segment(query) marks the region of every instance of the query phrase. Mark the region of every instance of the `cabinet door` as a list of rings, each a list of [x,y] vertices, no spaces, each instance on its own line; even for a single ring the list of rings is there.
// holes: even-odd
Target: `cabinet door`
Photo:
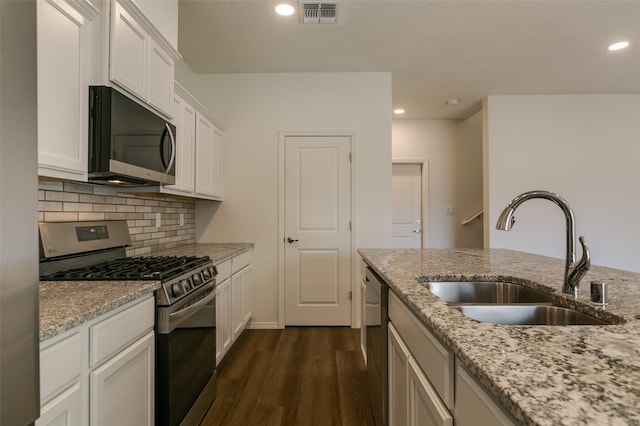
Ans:
[[[40,416],[34,426],[80,426],[86,423],[83,419],[81,408],[81,394],[79,381],[41,408]]]
[[[116,83],[137,95],[142,99],[148,99],[148,73],[149,47],[150,39],[147,33],[123,7],[120,3],[114,0],[112,9],[110,51],[110,80]]]
[[[149,103],[153,106],[167,115],[171,117],[171,106],[173,94],[174,80],[174,60],[152,39],[150,39],[149,62]]]
[[[244,328],[250,320],[252,315],[253,293],[252,273],[252,269],[251,264],[242,270],[243,276],[242,307],[243,305],[242,314],[243,312],[242,328]]]
[[[453,426],[453,419],[445,406],[440,399],[437,393],[420,369],[417,363],[410,357],[408,363],[408,410],[409,420],[408,425],[413,426],[433,425],[440,426]]]
[[[388,346],[388,384],[389,388],[388,397],[388,410],[389,426],[402,426],[407,425],[408,407],[408,361],[411,354],[400,338],[397,332],[393,326],[389,323]]]
[[[88,107],[89,33],[89,20],[65,2],[49,0],[37,2],[37,51],[38,69],[37,73],[38,99],[38,155],[39,175],[83,181],[87,180]]]
[[[231,338],[230,301],[231,303],[230,287],[231,279],[229,278],[217,285],[216,312],[217,316],[216,321],[216,325],[217,339],[216,343],[217,347],[216,352],[216,363],[219,364],[231,345]]]
[[[366,333],[367,329],[366,324],[366,284],[363,279],[360,282],[360,347],[364,361],[367,363],[367,348]]]
[[[243,314],[243,290],[245,277],[244,273],[246,268],[232,275],[231,280],[231,308],[232,330],[232,340],[236,339],[238,335],[242,332],[244,315]]]
[[[211,195],[221,198],[223,197],[223,135],[221,130],[214,126],[213,133],[212,142],[212,190]]]
[[[172,110],[176,127],[176,143],[177,147],[176,166],[176,181],[174,185],[166,185],[166,188],[183,192],[190,194],[194,192],[194,164],[195,142],[196,113],[194,108],[177,94],[173,98],[173,106]]]
[[[148,334],[90,373],[90,424],[94,426],[108,426],[112,425],[127,426],[152,426],[154,422],[154,376],[155,372],[154,363],[154,332]]]
[[[195,176],[195,192],[202,195],[213,195],[213,171],[214,125],[208,119],[201,114],[197,114],[196,121],[196,135],[195,139],[196,143]]]

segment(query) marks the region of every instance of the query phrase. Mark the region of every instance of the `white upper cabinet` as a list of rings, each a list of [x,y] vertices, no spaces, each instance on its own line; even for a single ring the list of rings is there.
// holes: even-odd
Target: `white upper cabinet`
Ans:
[[[108,78],[110,82],[120,87],[166,116],[171,118],[175,63],[181,56],[175,48],[154,25],[132,0],[114,0],[109,3],[109,22],[103,26],[108,30]],[[157,2],[156,8],[167,7],[173,7],[173,2]],[[173,14],[173,19],[177,22],[177,15]]]
[[[175,82],[175,91],[172,110],[177,131],[177,147],[176,184],[160,187],[160,192],[203,199],[222,201],[223,197],[223,132],[227,128],[197,100],[179,84]]]
[[[88,96],[90,57],[90,24],[100,12],[87,1],[46,0],[37,2],[37,40],[38,130],[38,165],[39,175],[50,177],[83,181],[87,181],[88,106]]]
[[[149,36],[142,27],[118,1],[113,3],[110,38],[110,56],[109,77],[111,81],[146,99],[148,98],[148,66]]]

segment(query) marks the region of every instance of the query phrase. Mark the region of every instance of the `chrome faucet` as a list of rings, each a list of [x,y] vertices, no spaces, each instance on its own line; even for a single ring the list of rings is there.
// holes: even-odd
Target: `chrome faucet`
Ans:
[[[575,259],[575,228],[573,212],[566,201],[558,195],[547,191],[538,190],[526,192],[515,197],[507,206],[501,214],[496,225],[496,229],[501,230],[509,231],[515,222],[514,211],[523,203],[528,200],[538,198],[545,199],[553,202],[561,208],[566,218],[566,259],[563,286],[562,291],[565,293],[574,294],[577,298],[577,293],[580,281],[590,268],[590,258],[589,251],[583,236],[579,236],[579,241],[582,247],[582,257],[576,264]]]

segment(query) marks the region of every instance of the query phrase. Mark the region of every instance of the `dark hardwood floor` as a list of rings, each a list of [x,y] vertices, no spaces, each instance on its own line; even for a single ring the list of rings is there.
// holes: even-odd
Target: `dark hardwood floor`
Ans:
[[[202,422],[203,426],[222,425],[229,426],[270,425],[291,426],[302,425],[307,426],[318,425],[367,426],[374,424],[367,396],[365,369],[359,346],[359,330],[345,327],[290,327],[280,330],[245,330],[219,368],[216,398]]]

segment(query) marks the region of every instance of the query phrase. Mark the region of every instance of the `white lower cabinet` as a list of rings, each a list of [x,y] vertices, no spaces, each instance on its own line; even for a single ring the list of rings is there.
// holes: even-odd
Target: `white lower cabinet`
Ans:
[[[36,422],[36,426],[79,426],[83,424],[82,417],[82,403],[80,386],[80,382],[74,382],[72,385],[47,404],[42,406],[40,418]]]
[[[389,329],[389,426],[396,426],[408,425],[413,426],[432,425],[453,426],[453,418],[424,373],[413,357],[410,351],[404,343],[391,323]]]
[[[35,426],[118,425],[142,426],[154,424],[155,337],[154,333],[155,299],[150,294],[120,308],[96,318],[41,343],[40,363],[41,415]]]
[[[41,415],[35,425],[40,426],[67,426],[80,425],[86,423],[82,407],[82,396],[80,388],[83,366],[83,353],[82,336],[78,330],[73,330],[41,345],[40,356],[40,379]]]
[[[231,280],[229,276],[221,282],[217,284],[216,305],[216,364],[219,364],[223,357],[231,346],[231,320],[230,316],[231,298]]]
[[[388,421],[389,426],[402,426],[407,425],[408,407],[408,361],[411,353],[402,341],[394,327],[390,323],[388,337],[388,375],[389,379],[388,384],[389,388]]]
[[[451,351],[440,343],[430,331],[419,321],[396,295],[390,292],[389,297],[389,328],[388,367],[389,389],[389,426],[397,426],[408,425],[412,426],[433,425],[480,426],[515,425],[516,423],[483,389],[470,373],[466,371],[459,360],[455,359]]]
[[[444,426],[453,426],[453,419],[446,407],[441,401],[437,393],[413,358],[408,358],[408,425],[413,426],[431,425]]]
[[[491,398],[476,382],[475,380],[458,362],[456,368],[456,403],[455,410],[456,426],[483,426],[512,425],[516,424]]]
[[[367,324],[366,309],[367,311],[366,302],[366,284],[363,278],[360,282],[360,295],[359,293],[360,301],[360,349],[365,363],[367,363]]]
[[[154,425],[154,394],[154,332],[150,331],[147,335],[128,347],[103,365],[90,373],[90,424],[95,426],[110,425],[131,426]]]
[[[218,273],[217,277],[216,316],[216,362],[218,365],[232,345],[246,327],[252,315],[253,295],[251,257],[253,253],[249,250],[217,265]]]

